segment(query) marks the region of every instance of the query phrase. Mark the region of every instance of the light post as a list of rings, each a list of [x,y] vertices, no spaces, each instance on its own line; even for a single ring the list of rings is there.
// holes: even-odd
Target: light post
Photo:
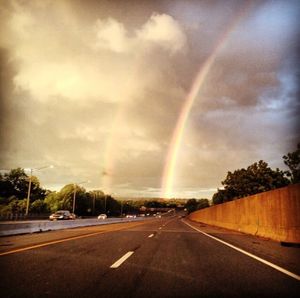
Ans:
[[[26,206],[26,210],[25,214],[26,218],[28,216],[30,200],[31,187],[32,181],[32,177],[33,171],[37,171],[48,168],[53,168],[53,165],[49,165],[51,166],[45,166],[38,168],[31,168],[30,171],[29,181],[28,190]]]
[[[96,193],[97,192],[93,191],[93,204],[92,211],[92,215],[95,215],[95,205]]]
[[[89,181],[84,181],[79,183],[75,183],[73,184],[74,188],[73,199],[73,204],[72,213],[76,212],[75,211],[76,197],[77,184],[78,185],[86,183],[88,183],[91,181],[87,180]]]

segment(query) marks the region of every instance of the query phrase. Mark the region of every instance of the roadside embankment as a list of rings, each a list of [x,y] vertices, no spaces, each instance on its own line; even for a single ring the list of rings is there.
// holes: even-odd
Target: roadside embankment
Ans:
[[[300,183],[282,188],[254,195],[244,198],[217,205],[194,212],[189,215],[190,220],[216,226],[264,237],[283,242],[292,243],[300,243]]]

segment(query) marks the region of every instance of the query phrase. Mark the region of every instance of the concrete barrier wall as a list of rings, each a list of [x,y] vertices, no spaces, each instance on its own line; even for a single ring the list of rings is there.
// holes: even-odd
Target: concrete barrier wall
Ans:
[[[0,236],[5,236],[22,234],[38,232],[66,229],[71,228],[91,226],[118,223],[120,223],[145,220],[149,218],[142,218],[138,217],[133,219],[121,218],[109,218],[105,220],[89,219],[82,219],[62,221],[50,221],[46,220],[42,221],[18,222],[0,223]]]
[[[215,226],[226,228],[264,237],[283,242],[300,243],[300,183],[282,188],[254,195],[241,199],[214,206],[194,212],[189,215],[189,219]]]

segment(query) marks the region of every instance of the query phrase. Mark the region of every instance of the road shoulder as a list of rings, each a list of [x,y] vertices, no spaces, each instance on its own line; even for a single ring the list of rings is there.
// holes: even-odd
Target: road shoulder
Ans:
[[[283,246],[278,242],[268,239],[251,235],[246,234],[236,231],[234,231],[197,222],[192,221],[185,218],[184,221],[185,221],[196,228],[208,234],[224,241],[248,252],[286,269],[300,276],[300,248],[294,246],[286,247],[288,246]]]

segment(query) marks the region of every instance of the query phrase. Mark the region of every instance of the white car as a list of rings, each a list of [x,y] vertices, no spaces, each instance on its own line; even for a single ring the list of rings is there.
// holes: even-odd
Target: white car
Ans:
[[[99,220],[103,220],[107,219],[107,215],[105,214],[100,214],[98,217]]]

